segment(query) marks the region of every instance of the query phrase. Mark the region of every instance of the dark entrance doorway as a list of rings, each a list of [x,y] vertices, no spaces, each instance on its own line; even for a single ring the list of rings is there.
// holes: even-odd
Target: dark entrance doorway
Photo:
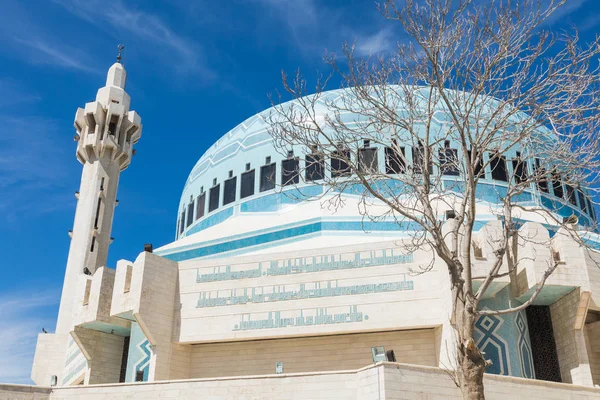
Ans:
[[[528,306],[526,310],[535,374],[536,379],[557,382],[562,382],[553,331],[550,310],[549,306]]]

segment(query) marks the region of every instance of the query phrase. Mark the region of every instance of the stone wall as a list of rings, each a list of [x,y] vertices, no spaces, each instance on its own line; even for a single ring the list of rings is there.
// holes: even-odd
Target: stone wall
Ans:
[[[203,378],[229,376],[239,376],[275,373],[275,365],[278,361],[283,362],[284,373],[300,373],[316,371],[350,370],[359,368],[372,363],[371,346],[384,346],[386,350],[394,350],[398,362],[433,366],[437,365],[434,329],[424,329],[422,330],[385,332],[328,336],[305,338],[267,340],[199,345],[192,346],[191,377]]]
[[[0,384],[0,400],[46,400],[50,399],[51,389],[48,387],[21,385]]]
[[[54,388],[48,397],[48,389],[41,388],[39,393],[31,392],[37,388],[30,388],[28,393],[23,386],[0,386],[0,399],[37,400],[88,400],[173,399],[234,400],[266,400],[283,399],[306,400],[345,400],[391,400],[410,399],[433,400],[458,400],[462,398],[459,390],[452,381],[448,373],[437,368],[396,363],[382,363],[357,370],[328,372],[203,379],[198,379],[149,383],[133,383]],[[600,398],[600,389],[564,384],[487,374],[485,378],[485,391],[487,400],[523,399],[536,400],[564,399],[575,400],[590,400]],[[11,397],[13,393],[22,394],[29,397]]]

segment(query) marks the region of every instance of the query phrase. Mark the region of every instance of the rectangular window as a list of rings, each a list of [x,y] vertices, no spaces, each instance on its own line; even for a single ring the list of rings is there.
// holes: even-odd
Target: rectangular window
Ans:
[[[119,117],[118,115],[112,115],[108,126],[108,135],[112,135],[112,136],[116,135],[116,130]]]
[[[205,192],[203,193],[197,197],[196,204],[196,219],[202,218],[204,216],[205,212],[206,193]]]
[[[579,201],[579,207],[585,212],[587,212],[587,205],[585,200],[585,196],[582,190],[578,188],[577,192]]]
[[[255,169],[241,174],[241,179],[240,198],[244,198],[250,196],[254,194],[255,186]]]
[[[315,154],[308,154],[305,159],[306,165],[305,169],[305,173],[306,181],[313,181],[320,180],[324,179],[324,172],[325,168],[323,159],[321,155]]]
[[[98,198],[96,211],[94,223],[94,228],[97,229],[98,227],[100,215],[100,213],[102,202],[101,198]]]
[[[552,175],[552,184],[555,197],[564,198],[564,192],[561,178],[560,174],[556,173],[557,172],[552,172],[551,177]]]
[[[220,185],[221,184],[218,184],[210,189],[209,196],[209,212],[213,211],[219,207]]]
[[[496,153],[490,155],[491,158],[490,163],[492,171],[492,179],[495,180],[507,182],[508,178],[506,162],[506,158]]]
[[[261,167],[260,172],[260,184],[259,191],[261,192],[273,189],[275,188],[276,180],[276,166],[275,162]]]
[[[350,174],[350,168],[348,164],[342,157],[344,157],[349,160],[350,158],[350,150],[337,150],[332,153],[331,164],[331,176],[333,177],[346,176]]]
[[[385,164],[387,174],[401,174],[405,173],[405,167],[406,169],[405,160],[405,147],[400,147],[395,146],[391,147],[385,147]],[[397,151],[398,147],[401,151]]]
[[[479,154],[479,159],[475,164],[473,167],[474,175],[478,178],[486,179],[485,168],[484,170],[483,154],[481,154],[480,156]],[[469,162],[471,162],[471,158],[472,150],[468,150],[468,154]]]
[[[227,180],[224,182],[223,205],[229,204],[235,201],[236,197],[236,195],[237,177],[231,177],[233,178]]]
[[[281,174],[282,178],[281,181],[283,186],[293,185],[299,183],[299,158],[293,158],[291,159],[287,159],[282,161],[282,169]]]
[[[194,202],[192,202],[188,205],[187,209],[187,213],[186,228],[190,226],[192,224],[194,215]]]
[[[179,228],[179,232],[180,234],[183,233],[184,227],[185,215],[185,211],[182,211],[180,219]]]
[[[378,172],[378,163],[377,148],[363,148],[359,150],[359,171],[366,173],[374,173]]]
[[[572,204],[572,205],[577,206],[577,202],[575,192],[575,187],[568,183],[565,183],[565,187],[568,201]]]
[[[412,150],[413,168],[414,172],[418,174],[423,174],[423,167],[425,162],[424,158],[425,150],[423,144],[419,142],[419,146],[413,146]],[[428,173],[431,174],[432,172],[431,151],[429,151],[429,159],[427,165]]]
[[[546,193],[549,193],[548,182],[547,183],[546,170],[541,165],[541,161],[538,157],[535,160],[535,169],[534,167],[536,178],[536,184],[539,190]]]
[[[524,182],[527,182],[528,178],[527,173],[527,161],[522,160],[519,156],[517,158],[512,160],[513,170],[513,174],[516,184],[520,184]]]
[[[440,170],[442,175],[459,176],[458,158],[457,149],[454,149],[447,147],[439,150],[439,154]]]
[[[587,195],[586,198],[586,205],[588,214],[593,217],[593,204],[591,200]]]

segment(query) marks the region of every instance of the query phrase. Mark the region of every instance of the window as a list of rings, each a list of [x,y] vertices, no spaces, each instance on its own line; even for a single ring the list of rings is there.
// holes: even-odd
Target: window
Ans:
[[[183,233],[184,227],[185,215],[185,211],[182,211],[180,218],[179,227],[179,232],[180,234]]]
[[[478,154],[479,158],[473,167],[473,170],[476,177],[486,179],[485,168],[484,170],[483,154]],[[472,149],[467,151],[469,160],[470,163],[471,161]]]
[[[94,228],[97,229],[99,224],[100,213],[101,209],[102,202],[101,198],[98,198],[96,211],[94,223]]]
[[[421,141],[418,146],[413,146],[412,150],[413,168],[414,172],[418,174],[422,174],[424,163],[424,159],[425,149]],[[430,174],[432,173],[431,152],[429,152],[429,159],[427,164],[428,166],[428,173]]]
[[[194,203],[193,201],[188,205],[187,209],[187,213],[186,228],[190,226],[192,224],[194,215]]]
[[[378,163],[377,148],[363,148],[359,150],[359,171],[369,173],[374,173],[378,172]],[[370,142],[367,140],[365,140],[365,146],[367,146]]]
[[[555,197],[564,198],[564,192],[561,177],[557,172],[553,172],[551,173],[552,179],[552,184]]]
[[[281,175],[282,177],[281,182],[283,186],[293,185],[299,183],[299,158],[293,158],[287,159],[282,161],[282,168]]]
[[[111,118],[108,127],[108,135],[112,135],[112,136],[116,135],[116,130],[119,117],[118,115],[111,115]]]
[[[495,180],[507,182],[508,180],[506,161],[505,157],[497,153],[495,153],[490,155],[491,157],[490,163],[492,171],[492,179]]]
[[[350,156],[350,151],[346,149],[338,149],[332,153],[331,164],[331,176],[334,177],[345,176],[350,174],[350,168],[348,164],[344,161],[343,157],[349,160]]]
[[[400,174],[405,173],[405,148],[398,146],[395,140],[392,140],[393,146],[385,148],[385,165],[387,174]]]
[[[438,155],[439,155],[440,169],[442,175],[459,176],[458,160],[457,149],[450,148],[450,141],[445,141],[443,149],[440,149]]]
[[[593,204],[590,198],[586,196],[586,205],[587,211],[590,216],[593,216]]]
[[[528,178],[527,173],[527,161],[522,160],[520,155],[517,151],[517,157],[512,160],[513,170],[513,176],[517,184],[520,184],[524,182],[527,182]]]
[[[220,185],[220,184],[211,188],[209,192],[209,212],[213,211],[219,207]]]
[[[585,212],[587,212],[587,205],[585,200],[585,196],[581,189],[578,189],[577,191],[579,202],[579,207]]]
[[[577,206],[577,202],[575,192],[575,187],[572,185],[568,183],[565,183],[565,187],[568,201],[572,204],[572,205]]]
[[[205,211],[206,193],[204,192],[199,196],[197,197],[196,204],[196,219],[202,218],[204,215]]]
[[[305,173],[306,181],[311,181],[320,180],[324,179],[324,162],[322,156],[317,154],[308,154],[305,158],[306,165],[305,169]]]
[[[534,168],[536,176],[536,183],[539,190],[546,193],[549,193],[548,183],[547,181],[546,174],[546,170],[541,165],[541,161],[538,157],[535,160],[535,168]]]
[[[254,194],[255,186],[255,170],[251,170],[241,174],[241,179],[240,198],[244,198],[250,196]]]
[[[229,204],[235,201],[236,197],[236,195],[237,177],[232,177],[224,182],[223,205]]]
[[[275,162],[261,167],[260,172],[260,184],[259,191],[261,192],[273,189],[275,188],[276,172],[276,166]],[[270,157],[266,158],[270,161]]]

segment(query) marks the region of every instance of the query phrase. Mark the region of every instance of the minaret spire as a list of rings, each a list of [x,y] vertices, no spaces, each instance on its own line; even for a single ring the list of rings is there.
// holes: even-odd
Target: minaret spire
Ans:
[[[68,333],[73,330],[73,314],[78,281],[83,273],[93,274],[98,268],[106,265],[109,246],[112,241],[111,234],[114,210],[116,205],[116,197],[120,173],[130,165],[133,149],[141,135],[141,119],[136,112],[130,110],[130,96],[125,92],[126,72],[121,62],[121,52],[125,46],[119,45],[117,60],[109,69],[107,74],[106,85],[98,90],[95,101],[86,104],[84,109],[80,108],[76,112],[74,124],[76,131],[77,148],[76,155],[83,167],[76,211],[57,324],[56,333],[61,334]]]
[[[116,59],[117,63],[119,63],[120,65],[122,58],[122,50],[126,47],[124,46],[126,45],[120,44],[117,46],[118,50],[118,54]]]

